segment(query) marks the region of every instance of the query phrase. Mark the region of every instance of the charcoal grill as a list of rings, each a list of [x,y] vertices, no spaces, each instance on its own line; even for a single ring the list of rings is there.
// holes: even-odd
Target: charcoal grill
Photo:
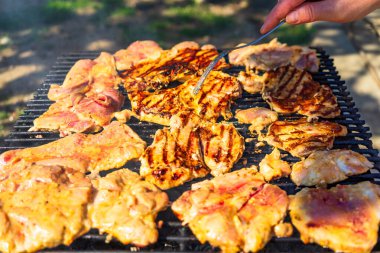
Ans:
[[[365,174],[352,177],[340,184],[349,184],[367,180],[376,181],[380,180],[380,158],[377,150],[373,149],[370,138],[371,134],[368,127],[364,126],[365,122],[361,118],[344,81],[342,81],[329,55],[322,48],[315,48],[321,63],[319,72],[313,75],[315,80],[329,85],[337,98],[341,111],[341,116],[330,121],[348,126],[348,136],[335,138],[334,148],[348,148],[364,155],[375,164],[374,169]],[[157,252],[179,251],[184,252],[201,252],[213,250],[209,244],[201,245],[186,226],[184,228],[169,209],[159,214],[158,220],[163,220],[164,224],[159,231],[160,235],[157,243],[144,249],[129,245],[123,245],[115,240],[105,244],[105,235],[99,235],[95,229],[78,239],[70,246],[61,246],[47,251],[50,252],[95,252],[128,252],[132,251]],[[77,60],[87,58],[97,58],[98,52],[84,52],[68,54],[58,58],[56,63],[47,76],[41,88],[37,90],[32,100],[28,102],[23,114],[16,122],[13,130],[4,141],[4,146],[0,147],[0,153],[10,149],[30,147],[44,144],[59,138],[58,134],[47,132],[30,132],[26,131],[33,125],[33,120],[45,112],[52,102],[48,100],[47,95],[50,85],[56,83],[61,84],[70,68]],[[250,136],[247,125],[240,124],[234,119],[230,119],[245,138],[253,138],[253,142],[247,142],[245,151],[242,158],[235,166],[235,170],[244,167],[258,164],[264,156],[272,151],[272,147],[266,146],[258,148],[254,146],[258,139],[254,136]],[[299,240],[299,235],[296,231],[291,238],[273,238],[262,252],[332,252],[314,244],[305,245]],[[132,119],[127,124],[143,138],[148,144],[152,143],[154,132],[163,127],[152,123],[142,122]],[[232,107],[233,112],[237,109],[246,109],[254,106],[269,107],[259,95],[252,95],[244,92],[242,98],[238,99]],[[286,190],[288,194],[295,194],[299,189],[290,180],[285,178],[274,181],[275,184]],[[184,191],[189,189],[193,181],[184,185],[167,191],[171,201],[177,199]],[[137,172],[139,168],[139,162],[130,162],[125,166]],[[300,115],[280,115],[280,119],[286,119],[290,120],[300,118]],[[291,163],[299,160],[287,155],[284,159]],[[242,68],[231,68],[228,73],[237,74]],[[380,243],[378,243],[374,250],[380,253]],[[124,108],[130,108],[130,104],[126,101]]]

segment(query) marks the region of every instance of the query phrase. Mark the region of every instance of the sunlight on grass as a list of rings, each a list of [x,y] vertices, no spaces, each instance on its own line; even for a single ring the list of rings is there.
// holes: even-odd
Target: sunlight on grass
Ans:
[[[278,37],[279,41],[283,43],[286,43],[290,45],[306,45],[310,44],[311,40],[312,39],[316,29],[309,25],[295,25],[297,26],[289,25],[285,24],[284,26],[280,27],[276,33],[273,36]]]
[[[149,30],[157,35],[161,40],[174,39],[178,36],[178,39],[185,37],[185,39],[194,39],[201,36],[210,35],[230,26],[233,22],[233,18],[229,16],[225,16],[212,13],[207,5],[190,4],[182,7],[172,6],[169,7],[162,12],[162,16],[158,17],[151,22],[149,26]]]
[[[91,7],[92,8],[99,8],[103,6],[98,1],[84,0],[49,0],[42,9],[42,12],[45,22],[60,22],[65,20],[72,16],[78,9]]]

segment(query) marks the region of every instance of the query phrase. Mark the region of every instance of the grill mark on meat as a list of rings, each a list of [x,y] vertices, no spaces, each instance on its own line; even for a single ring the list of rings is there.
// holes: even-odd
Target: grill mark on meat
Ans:
[[[281,74],[280,78],[279,79],[278,83],[281,83],[286,74],[287,72],[288,74],[289,66],[290,65],[287,65],[284,70]],[[280,71],[282,70],[280,69],[279,69]]]
[[[163,132],[165,133],[163,139],[164,137],[163,152],[163,158],[162,156],[164,164],[168,165],[168,160],[167,156],[168,150],[168,143],[169,145],[168,138],[168,134],[170,134],[170,132],[168,131]]]
[[[293,78],[294,74],[295,76],[296,71],[295,67],[290,74],[288,79],[284,82],[282,82],[282,80],[279,82],[280,84],[276,90],[276,93],[277,91],[280,95],[282,92],[282,91],[286,86]],[[288,70],[288,67],[287,68]]]
[[[298,85],[303,78],[306,72],[304,71],[303,70],[301,74],[295,83],[292,88],[287,95],[286,98],[287,99],[294,93],[297,88]]]
[[[232,155],[231,152],[232,152],[233,142],[233,128],[230,128],[229,131],[228,135],[229,137],[228,143],[227,147],[228,145],[228,150],[226,158],[227,161]]]

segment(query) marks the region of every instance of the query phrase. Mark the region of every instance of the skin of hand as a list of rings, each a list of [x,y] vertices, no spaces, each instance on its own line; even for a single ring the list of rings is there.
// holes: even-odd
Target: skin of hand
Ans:
[[[317,1],[293,0],[278,0],[278,2],[267,17],[260,31],[261,33],[265,33],[277,25],[282,19],[286,19],[286,22],[290,24],[299,24],[317,21],[328,21],[342,23],[358,20],[380,7],[380,0],[321,0]]]

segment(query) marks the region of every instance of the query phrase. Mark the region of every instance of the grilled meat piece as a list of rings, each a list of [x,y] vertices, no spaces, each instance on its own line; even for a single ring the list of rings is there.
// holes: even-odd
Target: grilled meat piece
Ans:
[[[237,119],[239,123],[250,124],[249,129],[252,133],[255,132],[259,133],[268,125],[272,123],[278,119],[278,115],[277,113],[266,108],[256,107],[255,108],[251,108],[243,110],[237,110],[235,114],[235,118]]]
[[[240,71],[237,78],[241,84],[243,89],[247,92],[251,94],[261,93],[263,90],[264,86],[265,76],[261,76],[251,71]]]
[[[287,151],[292,155],[296,157],[305,157],[317,150],[323,150],[332,148],[334,140],[336,136],[345,136],[347,133],[347,128],[336,123],[324,121],[320,122],[309,122],[305,119],[300,119],[295,121],[276,121],[269,126],[267,135],[265,139],[268,144]]]
[[[285,192],[276,186],[265,183],[261,175],[253,170],[247,169],[241,169],[241,170],[218,176],[211,180],[207,180],[192,185],[192,189],[183,193],[172,205],[172,210],[183,223],[184,225],[188,224],[191,230],[201,243],[209,242],[212,246],[221,248],[222,252],[238,252],[241,250],[245,252],[256,252],[263,248],[271,238],[276,225],[281,224],[286,214],[288,203],[288,198]]]
[[[211,175],[216,176],[221,175],[230,171],[233,166],[241,157],[244,151],[244,139],[232,124],[220,123],[214,123],[203,121],[199,127],[199,135],[202,147],[204,161],[207,167],[211,170]]]
[[[229,55],[230,64],[241,66],[246,66],[247,69],[256,69],[266,71],[272,70],[283,66],[290,65],[294,66],[299,69],[317,73],[319,66],[319,61],[316,54],[316,51],[308,48],[297,46],[288,46],[277,41],[277,39],[273,39],[271,42],[264,44],[246,47],[232,51]]]
[[[378,186],[369,182],[362,182],[355,185],[339,185],[331,189],[315,188],[304,188],[293,197],[290,204],[290,214],[293,224],[301,234],[301,240],[305,243],[317,243],[324,247],[328,247],[337,252],[346,252],[365,253],[370,252],[377,242],[379,221],[380,205],[380,190]]]
[[[350,150],[331,150],[329,151],[315,151],[306,159],[294,164],[292,168],[291,178],[294,183],[299,186],[300,185],[311,186],[328,184],[338,182],[346,179],[350,176],[364,173],[373,167],[372,163],[368,161],[366,157],[360,154]]]
[[[114,55],[116,66],[117,71],[121,72],[126,70],[142,62],[149,60],[154,60],[160,57],[163,50],[156,42],[148,40],[143,41],[136,41],[132,43],[125,49],[117,51]]]
[[[260,172],[264,177],[266,181],[270,181],[281,177],[286,177],[292,172],[289,164],[285,161],[281,160],[281,155],[278,149],[276,147],[272,152],[272,153],[265,156],[263,160],[259,163]]]
[[[298,113],[313,118],[323,117],[324,118],[333,118],[340,115],[340,111],[337,100],[332,91],[327,85],[321,85],[317,82],[313,80],[311,75],[305,71],[301,71],[296,68],[287,66],[289,67],[282,67],[276,70],[266,73],[265,82],[262,95],[264,99],[270,104],[271,108],[280,113]]]
[[[191,79],[182,84],[177,87],[153,92],[145,91],[139,91],[129,92],[128,96],[131,102],[133,112],[138,116],[140,120],[152,122],[164,125],[169,125],[171,116],[182,111],[192,110],[203,119],[215,122],[220,115],[227,119],[231,117],[230,107],[231,101],[241,96],[241,88],[236,78],[224,73],[217,71],[212,71],[204,83],[201,90],[197,95],[193,96],[193,90],[196,85],[198,78]]]
[[[116,89],[120,81],[116,71],[115,62],[112,55],[105,53],[101,53],[100,56],[93,61],[87,60],[81,60],[76,63],[68,73],[62,86],[52,85],[48,95],[50,99],[57,101],[44,113],[33,122],[34,126],[29,131],[47,130],[48,131],[58,131],[64,136],[74,132],[95,132],[100,131],[103,127],[111,122],[115,112],[120,110],[124,102],[125,97]]]
[[[87,217],[87,204],[90,200],[91,194],[91,183],[82,172],[73,174],[66,172],[64,168],[36,166],[32,165],[29,169],[27,173],[19,174],[20,177],[26,176],[25,181],[15,175],[8,181],[9,185],[13,182],[20,187],[4,187],[0,193],[0,252],[32,252],[47,248],[55,247],[61,244],[69,245],[77,238],[91,229]]]
[[[228,172],[240,158],[244,150],[244,141],[233,125],[218,123],[212,123],[203,121],[195,114],[191,112],[184,112],[171,117],[170,128],[165,128],[156,132],[152,145],[147,148],[141,159],[140,175],[146,178],[146,180],[153,183],[163,189],[172,188],[192,179],[205,176],[210,172],[214,175],[218,175]]]
[[[168,197],[166,193],[161,191],[153,185],[143,180],[138,174],[127,169],[123,169],[111,173],[104,177],[94,180],[93,184],[96,190],[94,201],[89,207],[89,217],[93,228],[99,229],[100,233],[106,233],[116,238],[124,244],[133,244],[142,247],[156,242],[158,238],[158,233],[155,220],[158,212],[166,208],[168,204]]]
[[[93,135],[87,135],[78,133],[41,146],[29,148],[7,151],[0,155],[0,170],[6,170],[11,168],[21,162],[34,163],[42,165],[57,165],[69,167],[82,172],[89,171],[95,173],[102,170],[106,170],[123,166],[129,160],[139,158],[145,149],[146,143],[129,127],[114,120],[110,125],[106,126],[101,133]]]
[[[176,45],[171,49],[161,52],[160,57],[155,59],[145,60],[123,71],[119,72],[120,76],[124,79],[124,86],[127,91],[142,91],[151,89],[155,90],[167,86],[170,82],[177,81],[185,81],[195,74],[197,74],[205,69],[209,64],[218,54],[218,53],[215,47],[208,45],[201,47],[196,42],[183,42]],[[222,59],[214,69],[218,70],[226,67],[229,65]]]

